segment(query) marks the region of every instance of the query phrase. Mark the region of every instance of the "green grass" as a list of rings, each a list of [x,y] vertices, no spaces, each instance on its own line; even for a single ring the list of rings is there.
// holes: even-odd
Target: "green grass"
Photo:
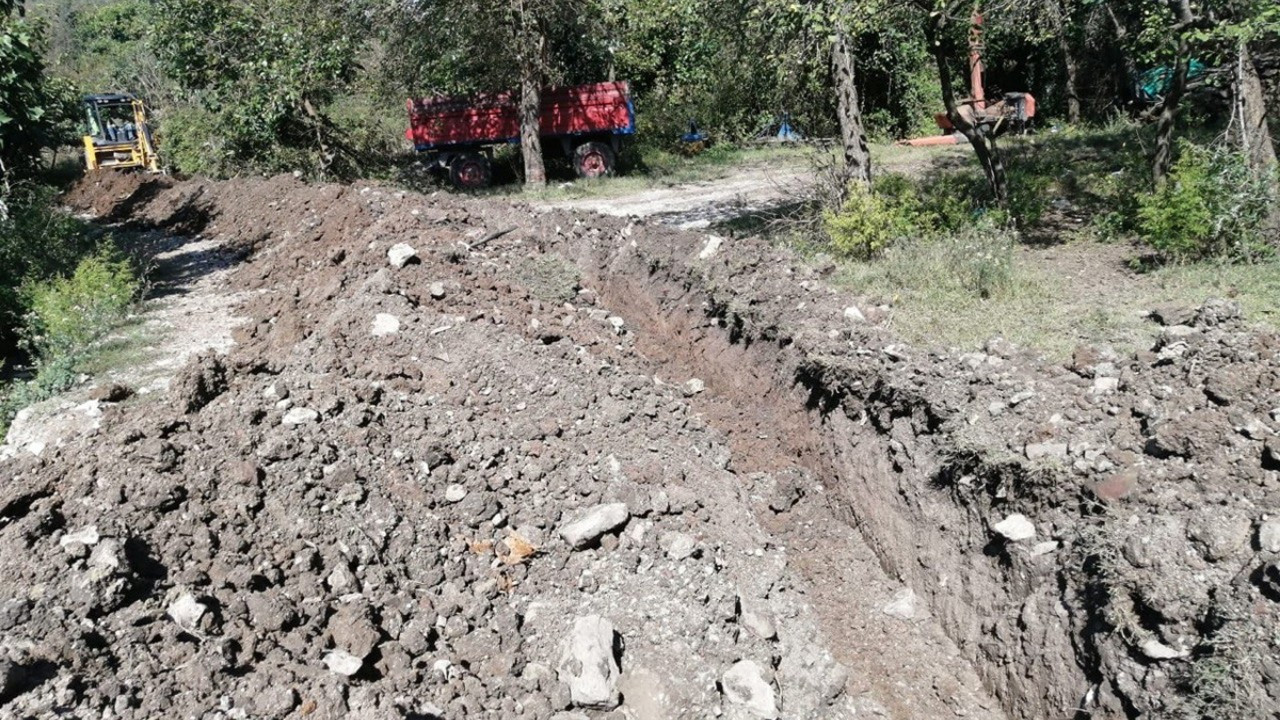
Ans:
[[[891,328],[911,343],[976,351],[989,339],[998,336],[1055,360],[1065,360],[1078,345],[1108,345],[1123,353],[1152,346],[1160,329],[1143,315],[1154,307],[1168,302],[1195,308],[1211,297],[1229,298],[1240,304],[1248,324],[1259,329],[1280,331],[1280,261],[1251,264],[1202,263],[1165,267],[1137,276],[1100,294],[1082,289],[1036,264],[1034,251],[1018,252],[1010,283],[1002,291],[984,299],[960,286],[940,281],[936,266],[910,253],[887,261],[844,263],[834,281],[840,288],[893,303]]]

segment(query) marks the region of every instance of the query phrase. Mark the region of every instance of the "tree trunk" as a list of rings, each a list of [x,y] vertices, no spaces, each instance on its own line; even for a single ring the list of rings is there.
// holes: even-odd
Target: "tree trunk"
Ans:
[[[938,69],[942,94],[948,117],[952,124],[969,142],[979,161],[997,204],[1002,208],[1008,208],[1009,192],[1007,174],[994,137],[981,126],[972,122],[960,112],[955,96],[954,87],[947,60],[950,55],[948,44],[944,42],[947,17],[947,13],[940,12],[933,15],[926,25],[926,38]]]
[[[1081,106],[1078,88],[1079,61],[1069,35],[1070,22],[1062,0],[1057,1],[1057,36],[1065,70],[1065,89],[1067,102],[1068,122],[1073,125],[1079,124],[1081,117]]]
[[[1265,93],[1255,63],[1247,45],[1242,43],[1238,54],[1236,72],[1236,93],[1241,125],[1240,142],[1251,169],[1258,177],[1268,177],[1277,167],[1277,157],[1275,147],[1269,132]]]
[[[840,198],[843,203],[851,183],[869,186],[871,179],[871,161],[861,113],[856,85],[852,47],[847,33],[842,29],[837,31],[832,47],[831,67],[837,100],[844,163],[840,176]]]
[[[1177,30],[1178,44],[1173,81],[1171,87],[1162,104],[1157,126],[1156,150],[1153,162],[1153,178],[1157,187],[1164,184],[1173,160],[1173,135],[1182,99],[1185,93],[1188,79],[1190,58],[1190,45],[1187,33],[1195,21],[1188,0],[1169,0],[1178,18]]]
[[[517,0],[521,37],[520,60],[521,88],[519,103],[520,127],[520,141],[524,170],[524,183],[527,188],[542,187],[546,182],[546,172],[543,157],[540,130],[541,100],[545,47],[546,39],[532,11],[524,6],[522,0]]]

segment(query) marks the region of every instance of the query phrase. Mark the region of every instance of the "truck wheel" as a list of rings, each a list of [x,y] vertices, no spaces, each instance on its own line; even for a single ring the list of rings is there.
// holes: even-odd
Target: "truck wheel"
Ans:
[[[457,189],[472,190],[487,187],[492,179],[492,170],[488,159],[479,153],[470,152],[457,155],[451,162],[449,166],[449,176],[452,183]]]
[[[591,141],[579,145],[575,150],[573,159],[575,171],[580,178],[598,178],[612,173],[615,167],[615,156],[613,150],[607,145],[601,142]]]

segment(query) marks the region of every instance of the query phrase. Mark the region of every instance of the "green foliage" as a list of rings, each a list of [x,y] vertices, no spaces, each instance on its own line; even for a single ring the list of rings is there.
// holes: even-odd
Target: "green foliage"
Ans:
[[[839,212],[828,211],[823,213],[824,226],[834,251],[841,256],[856,259],[873,258],[898,241],[906,239],[935,239],[955,233],[970,225],[981,213],[971,200],[966,185],[950,176],[920,182],[898,173],[888,173],[877,176],[871,189],[856,184],[850,187],[848,197]]]
[[[140,284],[129,262],[108,244],[104,244],[98,251],[80,261],[71,275],[32,283],[24,286],[21,291],[29,311],[25,327],[26,343],[43,358],[54,358],[73,355],[82,350],[125,317],[140,289]]]
[[[92,251],[92,243],[84,232],[83,224],[55,208],[56,192],[53,188],[22,183],[13,187],[11,194],[6,198],[8,213],[0,216],[0,346],[10,348],[15,347],[18,328],[26,309],[19,287],[25,282],[47,278],[74,267],[82,255]]]
[[[1150,192],[1141,194],[1138,199],[1138,228],[1142,238],[1163,255],[1175,260],[1194,260],[1213,257],[1250,260],[1273,251],[1264,234],[1277,205],[1272,182],[1252,176],[1246,164],[1237,152],[1222,147],[1204,147],[1184,141],[1179,144],[1180,152],[1166,183]]]
[[[850,187],[845,202],[838,212],[824,212],[824,225],[836,253],[844,257],[859,259],[871,259],[896,241],[924,234],[929,229],[922,212],[920,201],[909,181],[899,176],[883,176],[872,189],[856,183]]]
[[[16,10],[15,2],[0,2],[0,163],[0,177],[8,178],[15,172],[21,174],[31,169],[39,157],[41,150],[61,144],[66,105],[67,83],[50,83],[45,76],[42,50],[44,35],[42,27],[28,20]]]
[[[349,86],[358,68],[357,57],[368,35],[365,16],[358,4],[334,1],[319,3],[297,0],[212,3],[201,0],[158,0],[153,44],[167,73],[207,117],[178,128],[208,130],[211,136],[198,141],[182,140],[190,151],[207,142],[216,142],[216,153],[203,162],[197,152],[180,152],[179,170],[225,174],[228,166],[270,172],[296,169],[319,175],[347,176],[357,173],[360,159],[345,146],[343,133],[321,111]]]
[[[966,300],[1004,297],[1019,290],[1015,253],[1018,240],[1017,233],[994,217],[982,217],[959,231],[904,239],[885,248],[877,258],[849,265],[846,270],[853,284],[895,295],[908,294],[932,302],[944,303],[959,298]]]

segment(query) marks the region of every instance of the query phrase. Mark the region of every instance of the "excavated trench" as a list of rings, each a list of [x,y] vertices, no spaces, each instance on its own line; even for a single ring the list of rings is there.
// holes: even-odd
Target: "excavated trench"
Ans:
[[[1088,716],[1081,706],[1092,682],[1079,664],[1057,578],[1029,577],[990,536],[989,520],[979,508],[960,503],[947,487],[964,474],[966,484],[993,488],[1010,481],[1017,468],[987,467],[936,443],[936,421],[918,399],[886,393],[877,377],[839,376],[834,368],[818,368],[796,351],[792,339],[772,326],[764,330],[690,283],[686,268],[671,269],[636,247],[599,264],[586,284],[599,290],[603,304],[624,318],[636,336],[636,344],[658,378],[698,378],[706,387],[689,400],[734,450],[729,469],[741,476],[770,476],[777,501],[758,504],[758,520],[792,553],[838,659],[859,679],[848,690],[886,698],[891,717],[967,717],[1063,718]],[[866,622],[866,609],[883,587],[900,587],[919,604],[909,622]],[[954,666],[961,658],[973,671]],[[936,654],[922,662],[920,651]]]
[[[338,447],[362,473],[387,461],[377,444],[410,438],[406,463],[424,426],[443,434],[421,457],[473,492],[460,505],[429,505],[441,477],[365,484],[372,499],[453,533],[490,532],[477,546],[490,552],[506,530],[476,526],[467,513],[498,505],[547,527],[616,492],[638,494],[636,525],[598,556],[557,547],[523,580],[534,605],[597,603],[628,637],[627,663],[677,664],[693,715],[721,702],[718,672],[747,653],[772,654],[787,718],[789,683],[808,666],[781,657],[808,643],[808,613],[817,619],[821,643],[846,670],[843,690],[857,716],[911,718],[1259,717],[1280,669],[1257,652],[1276,623],[1271,573],[1280,576],[1264,507],[1276,507],[1278,450],[1261,425],[1280,382],[1271,362],[1280,343],[1242,332],[1222,308],[1187,319],[1169,349],[1127,360],[1082,354],[1073,367],[1053,366],[994,347],[963,355],[904,348],[824,283],[821,270],[756,240],[726,241],[652,225],[482,201],[424,197],[367,187],[309,186],[279,178],[249,183],[166,182],[84,188],[79,203],[108,219],[221,236],[251,256],[235,282],[254,290],[229,392],[194,419],[210,432],[235,433],[247,453],[265,454],[268,477],[324,476],[309,455],[292,456],[288,428],[257,425],[275,412],[275,375],[324,400],[320,412],[335,422],[357,407],[354,430],[315,428],[315,443]],[[777,644],[745,645],[706,625],[718,597],[736,629],[744,577],[781,556],[806,620],[781,628]],[[692,533],[717,551],[756,547],[766,560],[722,564],[683,597],[634,574],[654,548],[643,545],[644,526]],[[523,271],[544,261],[572,265],[579,279],[568,296],[539,300]],[[1243,657],[1227,713],[1221,695],[1192,696],[1186,676]],[[192,431],[165,428],[161,436],[187,453],[187,482],[203,483],[203,466],[225,462]],[[504,680],[487,689],[441,690],[454,718],[512,696]],[[531,660],[554,654],[564,626],[522,628],[513,654]],[[411,397],[449,399],[382,410],[366,389],[372,378]],[[530,477],[492,475],[510,461],[502,444],[537,453]],[[389,270],[387,248],[404,240],[416,244],[422,264]],[[302,649],[323,641],[326,610],[315,613],[306,642],[272,650],[309,659]],[[585,575],[618,580],[609,589],[562,597]],[[469,557],[445,566],[478,582],[489,572]],[[704,493],[697,503],[644,500],[663,490]],[[306,484],[269,486],[286,497],[267,509],[293,507]],[[407,324],[390,336],[368,337],[374,316]],[[461,635],[447,638],[454,653],[487,650]],[[435,579],[410,556],[393,570]],[[424,677],[411,667],[383,668],[387,679]],[[399,625],[383,623],[380,639],[404,644]],[[533,410],[558,414],[510,424],[506,416]],[[510,408],[499,403],[492,386],[526,399]],[[626,610],[663,604],[663,620]],[[217,590],[231,603],[258,588]],[[536,702],[560,702],[553,691],[538,684]],[[30,471],[48,483],[59,477],[52,467]],[[579,392],[537,393],[563,381]],[[705,632],[695,653],[680,644]],[[562,464],[555,484],[539,473]],[[570,419],[572,434],[546,433]],[[647,637],[666,622],[667,640]],[[385,438],[361,424],[387,425]],[[221,478],[202,491],[222,493]],[[177,464],[148,460],[171,473]]]

